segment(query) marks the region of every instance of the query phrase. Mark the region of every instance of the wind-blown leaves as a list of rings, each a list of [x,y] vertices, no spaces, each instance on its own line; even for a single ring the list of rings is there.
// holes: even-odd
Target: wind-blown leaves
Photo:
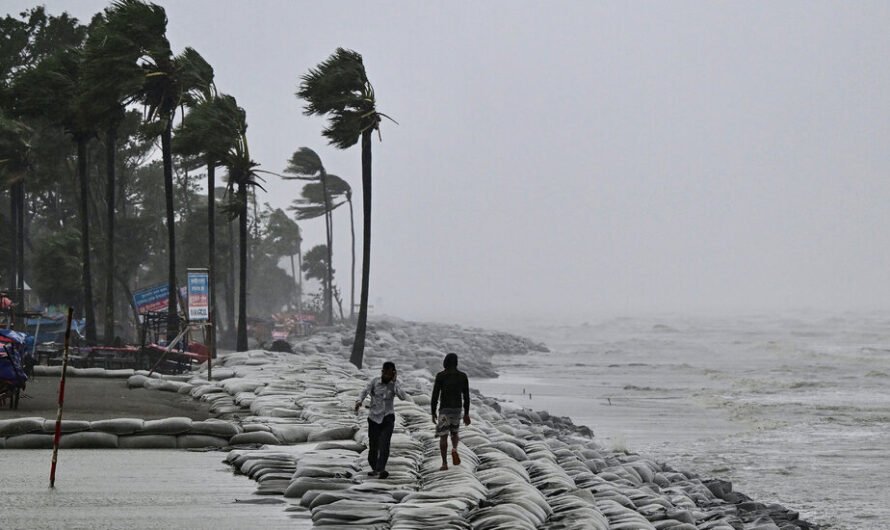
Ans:
[[[346,149],[356,144],[362,132],[378,128],[381,115],[377,112],[374,91],[367,77],[361,55],[353,50],[338,48],[330,57],[301,77],[301,81],[297,96],[307,101],[303,111],[307,115],[328,115],[328,124],[322,133],[336,147]]]

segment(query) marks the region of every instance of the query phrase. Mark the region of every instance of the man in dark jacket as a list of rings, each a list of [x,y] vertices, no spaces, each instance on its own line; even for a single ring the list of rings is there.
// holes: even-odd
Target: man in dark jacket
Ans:
[[[452,460],[454,465],[461,465],[458,450],[460,421],[462,412],[464,425],[470,425],[469,409],[470,405],[468,379],[467,375],[457,369],[458,361],[457,355],[449,352],[442,363],[445,369],[436,375],[431,402],[432,421],[436,426],[436,434],[440,439],[440,447],[442,462],[441,470],[447,470],[448,436],[452,438]],[[439,406],[437,417],[437,405]]]

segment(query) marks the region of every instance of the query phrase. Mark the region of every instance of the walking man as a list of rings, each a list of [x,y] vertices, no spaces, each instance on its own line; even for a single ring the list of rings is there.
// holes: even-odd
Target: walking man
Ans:
[[[368,459],[371,469],[368,474],[372,476],[378,475],[382,479],[386,479],[390,475],[385,469],[389,456],[391,439],[394,427],[394,397],[398,396],[401,400],[406,400],[407,396],[397,381],[397,372],[394,362],[386,361],[382,367],[381,376],[373,378],[360,394],[355,404],[355,410],[357,414],[367,395],[371,394],[371,401],[368,414],[368,434],[369,438]]]
[[[451,457],[454,465],[460,465],[461,461],[458,453],[459,433],[462,412],[464,425],[470,425],[469,409],[470,405],[468,379],[467,375],[457,369],[458,357],[455,353],[448,353],[445,357],[443,362],[444,370],[436,375],[431,402],[432,421],[436,426],[436,434],[440,439],[440,449],[442,460],[441,470],[447,470],[448,436],[451,435],[452,445]],[[440,404],[438,416],[436,407]]]

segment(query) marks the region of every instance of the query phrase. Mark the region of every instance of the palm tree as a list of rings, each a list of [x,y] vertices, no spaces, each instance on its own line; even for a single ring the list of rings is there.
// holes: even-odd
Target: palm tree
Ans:
[[[154,49],[149,50],[148,60],[143,67],[146,73],[142,96],[146,109],[146,117],[148,121],[154,121],[156,127],[154,132],[160,135],[161,139],[166,209],[166,218],[168,237],[168,288],[170,295],[168,301],[168,324],[167,329],[168,341],[178,332],[178,321],[176,311],[176,272],[174,196],[172,158],[172,138],[173,122],[177,108],[186,102],[193,91],[206,91],[213,79],[213,69],[193,48],[187,48],[178,56],[173,56],[166,38],[162,38]]]
[[[300,226],[286,215],[282,209],[275,209],[269,216],[267,227],[269,241],[274,253],[279,256],[289,256],[294,283],[296,310],[302,313],[302,274],[297,276],[294,261],[294,255],[300,255],[300,264],[302,269],[301,245],[302,241]]]
[[[88,205],[89,199],[87,164],[87,144],[95,135],[98,111],[86,94],[82,77],[82,49],[67,47],[44,59],[34,67],[22,72],[17,78],[13,87],[12,104],[16,115],[48,119],[51,123],[61,126],[70,134],[77,147],[77,171],[80,188],[80,209],[82,262],[82,273],[84,293],[84,316],[86,320],[86,340],[95,345],[97,336],[92,290]]]
[[[247,280],[248,214],[248,189],[257,187],[263,189],[260,183],[262,179],[259,175],[258,164],[250,158],[246,134],[246,122],[244,122],[238,140],[222,160],[228,172],[228,188],[230,201],[226,208],[231,219],[239,218],[239,286],[238,317],[236,347],[236,351],[246,351],[248,347],[247,340],[246,312],[247,304]]]
[[[328,123],[322,134],[337,148],[346,149],[355,145],[361,138],[363,206],[363,247],[362,282],[359,313],[350,361],[358,367],[362,367],[367,320],[368,289],[370,265],[372,175],[371,134],[379,129],[380,121],[385,115],[377,111],[375,94],[366,74],[361,55],[355,51],[339,48],[329,57],[302,77],[297,95],[307,101],[303,111],[307,115],[328,115]]]
[[[100,109],[99,122],[105,133],[106,165],[106,194],[107,218],[105,297],[104,331],[106,344],[111,344],[114,336],[115,228],[116,182],[116,159],[118,130],[125,116],[126,106],[136,99],[142,84],[143,74],[137,60],[142,54],[142,44],[133,40],[129,23],[131,18],[130,3],[118,2],[105,10],[104,14],[97,15],[91,25],[85,47],[84,80],[88,98],[96,102]]]
[[[246,119],[245,111],[238,106],[234,96],[216,94],[215,88],[211,84],[209,92],[198,97],[189,113],[185,115],[173,139],[173,150],[184,156],[200,157],[207,166],[208,214],[208,264],[211,311],[211,357],[216,357],[217,332],[216,275],[215,186],[215,169],[223,160],[236,143]]]
[[[301,198],[294,200],[290,209],[296,212],[298,220],[315,219],[323,214],[332,215],[333,211],[344,204],[349,204],[351,240],[351,275],[350,280],[351,292],[350,305],[351,303],[350,320],[354,320],[355,234],[351,186],[344,179],[332,174],[327,174],[324,184],[320,182],[306,183],[301,192]]]
[[[9,186],[11,223],[13,228],[13,237],[9,285],[14,290],[13,300],[23,305],[24,299],[24,240],[25,178],[30,166],[30,129],[19,121],[8,119],[0,111],[0,184]]]
[[[292,156],[285,171],[289,176],[282,177],[288,179],[307,180],[320,182],[320,201],[321,205],[320,212],[312,217],[325,214],[327,262],[329,269],[327,277],[322,280],[324,296],[324,312],[327,325],[333,324],[332,278],[332,240],[333,236],[331,198],[328,192],[329,188],[327,182],[329,176],[316,152],[306,147],[300,147]]]

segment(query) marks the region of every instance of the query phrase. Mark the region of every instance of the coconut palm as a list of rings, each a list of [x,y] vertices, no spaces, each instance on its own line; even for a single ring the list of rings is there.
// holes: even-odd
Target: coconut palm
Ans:
[[[294,200],[290,209],[296,212],[297,219],[303,220],[316,218],[324,214],[332,215],[333,211],[344,204],[349,204],[351,240],[351,275],[350,279],[351,295],[350,302],[351,306],[350,313],[350,320],[354,320],[354,303],[355,249],[355,234],[351,186],[344,179],[332,174],[328,174],[324,184],[317,182],[305,184],[301,192],[301,198]],[[325,200],[326,196],[328,200],[327,206]]]
[[[247,342],[246,310],[247,306],[247,287],[248,209],[248,192],[250,188],[258,188],[263,189],[260,183],[263,179],[259,175],[259,165],[250,158],[246,132],[246,123],[244,123],[241,133],[237,141],[224,157],[222,161],[228,172],[228,190],[230,199],[226,209],[231,219],[239,218],[239,291],[236,351],[246,351],[248,347]]]
[[[134,40],[131,25],[130,2],[117,2],[95,17],[90,27],[84,50],[83,78],[87,98],[96,103],[98,110],[99,128],[104,129],[106,156],[106,259],[104,331],[106,344],[110,344],[114,337],[115,229],[116,181],[116,159],[118,130],[124,119],[127,105],[134,101],[139,93],[144,77],[138,61],[142,53],[143,44]]]
[[[300,267],[302,271],[302,264],[301,245],[302,241],[301,230],[298,224],[287,216],[283,210],[277,208],[269,215],[267,226],[268,240],[274,254],[278,256],[289,256],[294,285],[296,308],[298,312],[302,312],[302,274],[297,275],[294,260],[295,255],[299,255]]]
[[[161,139],[164,178],[168,243],[168,288],[170,294],[168,304],[168,325],[167,330],[168,340],[173,338],[178,330],[176,311],[176,271],[174,198],[172,156],[172,134],[174,118],[178,107],[190,100],[192,92],[206,92],[213,79],[213,69],[194,48],[186,48],[179,56],[173,56],[164,37],[155,48],[149,50],[148,60],[144,65],[145,75],[142,96],[146,109],[146,119],[154,124],[154,133],[159,135]]]
[[[285,171],[284,179],[292,179],[313,181],[317,180],[320,184],[320,213],[314,217],[324,214],[326,229],[326,250],[328,254],[326,261],[329,268],[327,277],[322,280],[325,318],[328,325],[333,324],[332,277],[332,240],[333,236],[331,198],[328,192],[328,175],[320,158],[314,151],[306,147],[300,147],[292,156]]]
[[[303,112],[308,115],[322,115],[328,117],[328,123],[322,134],[337,148],[346,149],[355,145],[361,138],[363,207],[363,243],[362,282],[359,313],[350,361],[358,367],[362,367],[367,320],[368,288],[370,265],[372,174],[371,136],[374,131],[379,131],[380,120],[386,116],[377,111],[375,94],[366,74],[361,55],[355,51],[339,48],[330,57],[302,76],[297,95],[306,101]]]
[[[207,174],[208,206],[208,236],[209,258],[208,266],[211,308],[211,356],[216,357],[217,330],[216,275],[215,186],[215,169],[223,160],[236,143],[246,121],[244,110],[238,106],[234,96],[216,94],[215,87],[210,84],[208,93],[198,95],[189,113],[185,115],[173,138],[173,150],[182,156],[199,158],[206,164]]]

